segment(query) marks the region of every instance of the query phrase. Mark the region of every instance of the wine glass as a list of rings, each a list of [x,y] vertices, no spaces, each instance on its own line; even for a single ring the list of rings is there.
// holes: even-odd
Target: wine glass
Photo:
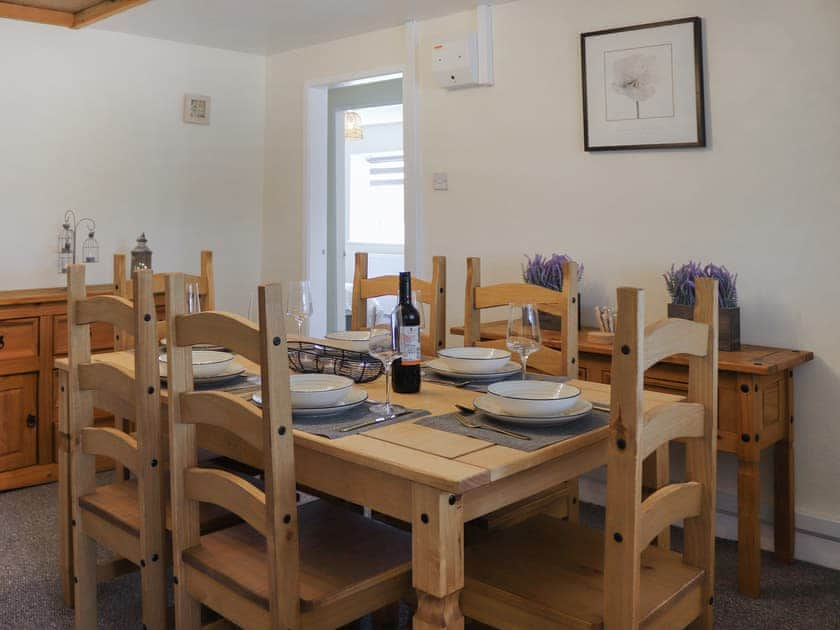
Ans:
[[[286,306],[285,313],[287,317],[291,317],[297,322],[298,328],[298,336],[302,337],[302,328],[305,321],[313,314],[313,310],[310,281],[306,280],[288,282],[286,296]]]
[[[187,293],[187,312],[190,314],[201,313],[200,295],[198,283],[191,282],[186,285]]]
[[[519,354],[522,361],[522,380],[526,380],[527,361],[529,356],[541,348],[541,333],[537,308],[532,304],[510,304],[507,330],[506,347],[511,351]]]
[[[369,347],[369,353],[382,362],[385,368],[386,398],[384,403],[376,405],[370,409],[375,413],[390,417],[405,410],[400,405],[391,405],[391,369],[393,361],[400,357],[399,336],[397,323],[398,308],[391,313],[378,309],[374,313],[374,319],[373,326],[370,330]]]

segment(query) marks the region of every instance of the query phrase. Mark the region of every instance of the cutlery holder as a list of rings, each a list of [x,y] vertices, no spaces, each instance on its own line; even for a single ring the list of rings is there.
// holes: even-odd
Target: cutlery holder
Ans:
[[[350,378],[358,383],[371,382],[384,373],[384,366],[379,360],[366,353],[347,350],[323,344],[289,341],[288,346],[288,354],[291,369],[301,373],[318,373],[333,374]]]

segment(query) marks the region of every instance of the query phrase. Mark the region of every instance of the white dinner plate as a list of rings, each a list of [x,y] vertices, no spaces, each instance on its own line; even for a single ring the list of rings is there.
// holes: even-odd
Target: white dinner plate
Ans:
[[[368,396],[367,391],[355,387],[350,389],[343,399],[334,405],[328,407],[312,408],[293,408],[293,414],[300,417],[317,416],[325,416],[335,414],[357,407],[367,400]],[[252,394],[252,400],[258,405],[262,404],[261,392]]]
[[[481,395],[476,398],[473,403],[476,409],[498,420],[514,424],[536,426],[552,426],[569,422],[584,416],[591,412],[593,408],[592,403],[584,399],[579,399],[574,406],[552,417],[534,417],[512,416],[504,412],[496,398],[490,395]]]
[[[458,372],[452,370],[444,360],[435,358],[425,363],[425,366],[436,373],[450,378],[461,379],[466,379],[480,381],[482,380],[487,381],[496,380],[508,377],[521,372],[521,365],[514,361],[510,361],[499,370],[494,372],[486,373]]]
[[[234,361],[221,373],[215,376],[209,377],[194,377],[194,383],[197,385],[209,385],[222,383],[245,374],[246,369]],[[166,364],[160,362],[160,376],[163,381],[167,379]]]

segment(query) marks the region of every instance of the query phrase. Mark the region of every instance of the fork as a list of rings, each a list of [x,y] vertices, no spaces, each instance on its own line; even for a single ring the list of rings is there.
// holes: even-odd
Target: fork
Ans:
[[[488,425],[469,420],[460,414],[454,414],[459,423],[466,428],[488,430],[519,439],[526,440],[530,440],[532,439],[528,436]]]

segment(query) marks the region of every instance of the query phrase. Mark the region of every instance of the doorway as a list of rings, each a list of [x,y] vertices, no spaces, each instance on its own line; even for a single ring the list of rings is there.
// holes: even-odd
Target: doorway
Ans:
[[[376,276],[397,273],[405,268],[405,167],[403,140],[402,76],[391,75],[333,87],[328,90],[328,129],[327,270],[327,312],[326,325],[328,330],[344,330],[349,326],[355,259],[356,252],[369,252],[369,275]]]

